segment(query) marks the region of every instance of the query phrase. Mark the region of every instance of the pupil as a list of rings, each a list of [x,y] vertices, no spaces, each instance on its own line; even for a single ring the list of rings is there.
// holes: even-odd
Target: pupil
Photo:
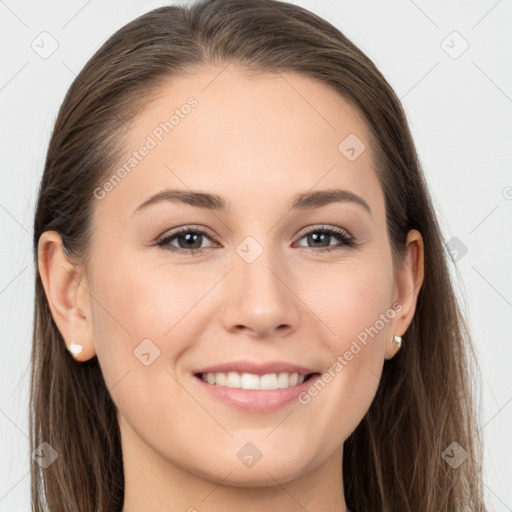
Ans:
[[[197,242],[197,239],[202,235],[196,234],[187,234],[183,236],[185,238],[186,242],[185,247],[188,248],[186,247],[190,248],[194,242]]]
[[[319,238],[322,239],[319,241],[326,241],[323,239],[327,239],[325,238],[330,237],[330,235],[323,233],[313,233],[309,236],[314,239],[313,240],[314,243],[317,243]]]

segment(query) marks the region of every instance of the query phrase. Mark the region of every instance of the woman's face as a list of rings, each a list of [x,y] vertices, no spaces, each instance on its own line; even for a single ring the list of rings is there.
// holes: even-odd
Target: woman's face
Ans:
[[[385,358],[396,353],[391,337],[407,330],[403,301],[411,294],[410,279],[394,273],[386,225],[384,197],[374,168],[367,130],[354,109],[326,86],[294,73],[248,75],[233,66],[206,68],[168,83],[132,125],[121,161],[95,192],[92,250],[86,276],[91,299],[85,314],[92,323],[90,343],[96,353],[109,390],[118,409],[125,460],[161,467],[173,467],[237,486],[284,483],[326,463],[341,460],[341,445],[362,419],[375,396]]]

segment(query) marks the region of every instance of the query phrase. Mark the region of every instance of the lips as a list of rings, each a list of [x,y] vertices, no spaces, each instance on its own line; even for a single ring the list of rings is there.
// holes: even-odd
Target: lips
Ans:
[[[302,383],[282,388],[265,390],[263,389],[255,389],[233,388],[223,385],[211,384],[196,376],[192,377],[194,386],[197,386],[198,391],[204,395],[206,399],[226,405],[231,408],[240,410],[244,412],[261,413],[268,413],[292,404],[296,403],[300,394],[307,391],[310,386],[314,385],[315,381],[320,378],[320,374],[315,373]]]
[[[237,360],[239,361],[228,362],[205,367],[194,372],[195,374],[214,373],[225,373],[229,372],[246,373],[261,375],[276,373],[296,373],[306,375],[319,372],[317,369],[310,368],[281,361],[267,362],[267,363],[244,360]]]
[[[320,372],[312,368],[279,361],[263,363],[245,360],[219,364],[206,367],[193,373],[195,380],[209,395],[230,405],[248,411],[264,412],[274,410],[291,402],[296,398],[298,394],[309,386],[311,380],[319,376]]]

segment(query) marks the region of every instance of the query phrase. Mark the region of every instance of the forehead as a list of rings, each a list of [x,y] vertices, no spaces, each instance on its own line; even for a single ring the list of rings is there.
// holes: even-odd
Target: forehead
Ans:
[[[160,85],[145,108],[136,116],[126,139],[122,158],[111,173],[123,168],[122,176],[100,207],[113,203],[135,208],[134,201],[167,188],[211,190],[228,197],[229,204],[249,199],[259,193],[263,200],[285,198],[283,192],[290,191],[286,198],[295,192],[311,189],[317,184],[324,188],[342,185],[357,193],[378,194],[376,180],[366,126],[357,110],[332,88],[325,84],[297,73],[275,73],[255,72],[231,65],[204,67],[172,79]]]

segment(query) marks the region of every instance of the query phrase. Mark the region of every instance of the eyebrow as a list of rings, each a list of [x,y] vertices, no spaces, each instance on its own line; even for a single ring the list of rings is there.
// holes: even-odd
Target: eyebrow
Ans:
[[[220,195],[203,192],[182,190],[178,189],[168,189],[153,195],[146,200],[135,209],[134,213],[138,213],[143,209],[151,205],[164,201],[179,202],[204,209],[222,212],[227,212],[229,208],[229,203]],[[341,189],[324,190],[298,193],[293,197],[290,208],[299,210],[314,209],[336,202],[344,203],[348,202],[356,204],[362,207],[371,215],[371,208],[364,199],[350,191]]]

